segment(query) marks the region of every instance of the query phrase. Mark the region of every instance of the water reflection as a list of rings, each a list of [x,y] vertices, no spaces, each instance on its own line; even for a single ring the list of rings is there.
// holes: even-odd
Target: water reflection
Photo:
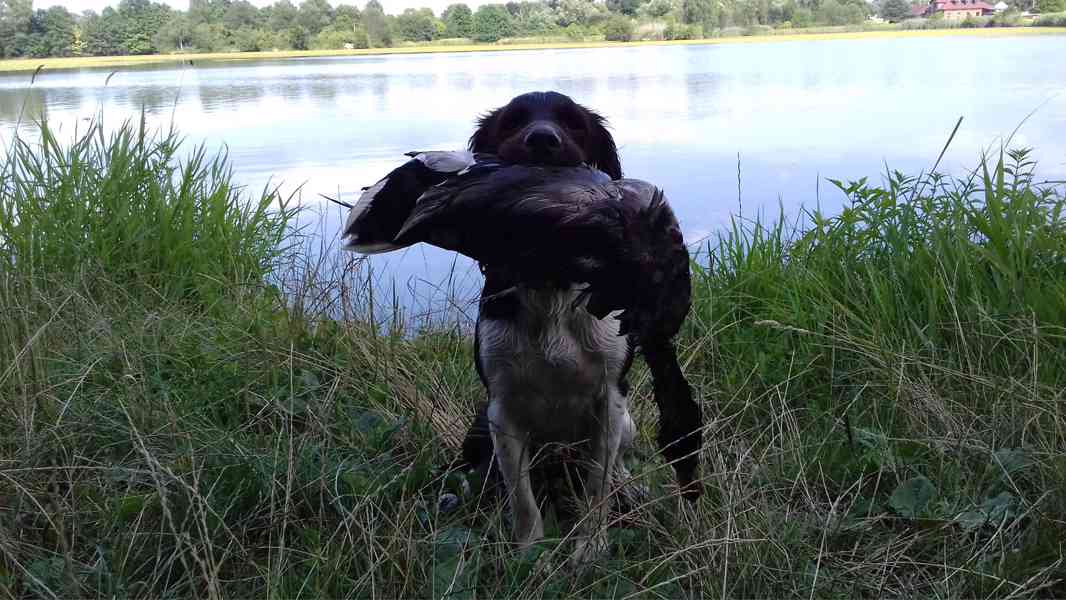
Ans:
[[[1066,178],[1066,95],[1060,93],[1066,77],[1066,62],[1034,58],[1061,55],[1063,35],[1035,38],[943,38],[501,52],[341,58],[150,66],[121,69],[107,82],[110,70],[43,72],[31,88],[27,74],[0,75],[0,137],[10,139],[16,121],[46,117],[64,131],[100,110],[111,127],[137,116],[143,106],[151,126],[175,125],[190,142],[228,148],[239,180],[257,191],[273,180],[289,192],[299,187],[304,202],[319,207],[319,192],[352,201],[360,190],[397,164],[410,149],[456,148],[465,144],[477,116],[530,89],[559,89],[610,118],[627,174],[652,180],[666,189],[691,240],[715,233],[743,206],[745,214],[776,213],[779,201],[793,214],[801,203],[833,210],[841,196],[815,184],[819,177],[854,178],[881,173],[886,159],[892,168],[913,171],[931,166],[959,115],[966,119],[942,165],[948,171],[971,165],[981,149],[1009,133],[1033,108],[1042,108],[1020,131],[1017,141],[1035,148],[1044,178]],[[441,278],[454,267],[476,282],[478,275],[451,255],[422,247],[372,261],[380,277],[396,277],[398,290],[423,289],[424,297],[437,298]],[[335,232],[341,220],[336,210],[326,210],[326,232]],[[736,190],[739,152],[742,190]]]

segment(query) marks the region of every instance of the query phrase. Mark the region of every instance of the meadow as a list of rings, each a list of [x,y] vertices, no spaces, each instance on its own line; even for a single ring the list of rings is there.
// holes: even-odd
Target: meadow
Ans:
[[[0,60],[0,72],[31,72],[43,69],[115,68],[177,62],[201,62],[380,55],[525,50],[615,47],[633,47],[653,45],[693,45],[865,39],[954,36],[1000,37],[1004,36],[1059,35],[1066,33],[1066,25],[1056,20],[1053,25],[1037,27],[951,28],[942,23],[928,29],[906,29],[887,24],[869,30],[863,26],[831,26],[762,31],[751,35],[733,35],[706,39],[655,41],[610,42],[601,40],[573,41],[563,38],[523,38],[501,41],[493,44],[471,43],[467,40],[444,40],[436,42],[410,43],[398,47],[343,50],[286,50],[259,52],[227,52],[184,54],[158,54],[127,56],[74,57]]]
[[[1025,148],[991,148],[970,173],[882,173],[857,181],[825,181],[825,187],[850,199],[843,213],[741,219],[693,252],[694,306],[679,340],[684,368],[701,401],[707,422],[702,453],[704,496],[693,506],[677,497],[670,469],[655,452],[656,413],[643,365],[636,365],[631,401],[641,434],[629,468],[651,491],[646,502],[610,523],[611,556],[580,570],[563,566],[572,523],[548,516],[548,540],[525,554],[512,549],[502,509],[467,497],[454,511],[440,510],[442,493],[463,494],[463,476],[446,471],[482,391],[474,371],[467,323],[389,317],[359,258],[333,251],[309,252],[317,239],[293,228],[297,199],[235,186],[227,159],[198,150],[182,160],[180,137],[132,124],[112,134],[90,127],[70,146],[43,128],[42,143],[15,140],[0,166],[0,585],[4,597],[602,597],[623,598],[911,596],[1025,598],[1066,596],[1066,196],[1062,182],[1039,182]]]

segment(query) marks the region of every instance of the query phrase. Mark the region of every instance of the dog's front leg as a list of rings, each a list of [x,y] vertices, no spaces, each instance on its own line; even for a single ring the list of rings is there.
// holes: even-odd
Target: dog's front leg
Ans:
[[[530,480],[530,460],[529,435],[508,418],[506,411],[501,401],[492,398],[488,408],[488,414],[495,455],[507,488],[515,531],[515,540],[524,548],[543,538],[543,523],[541,514],[534,497]]]
[[[587,562],[597,558],[606,552],[607,548],[606,530],[609,513],[609,503],[606,496],[612,491],[615,468],[622,439],[632,425],[629,421],[626,398],[617,390],[612,388],[608,392],[604,409],[600,416],[600,426],[591,440],[591,460],[586,487],[590,509],[581,525],[581,537],[577,542],[577,546],[571,557],[571,564]]]

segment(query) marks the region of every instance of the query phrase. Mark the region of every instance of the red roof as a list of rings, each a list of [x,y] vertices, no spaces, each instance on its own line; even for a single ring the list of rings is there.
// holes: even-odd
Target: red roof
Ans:
[[[925,15],[929,7],[925,6],[917,5],[919,6],[912,6],[911,9],[911,13],[910,13],[912,17],[921,17]]]
[[[980,0],[934,0],[936,10],[950,11],[961,10],[978,10],[987,11],[995,10],[993,6]]]

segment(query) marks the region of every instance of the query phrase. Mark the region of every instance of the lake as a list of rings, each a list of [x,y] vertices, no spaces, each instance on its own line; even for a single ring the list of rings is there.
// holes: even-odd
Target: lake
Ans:
[[[317,225],[325,238],[336,237],[343,214],[317,196],[320,192],[352,202],[359,191],[405,159],[403,151],[463,147],[479,114],[525,91],[555,89],[609,117],[628,175],[649,180],[665,189],[691,242],[713,237],[735,215],[777,214],[779,205],[794,216],[801,205],[838,211],[844,198],[824,180],[880,176],[886,166],[912,173],[932,166],[960,115],[965,119],[940,169],[957,174],[974,165],[982,148],[994,148],[1036,109],[1014,137],[1015,144],[1034,147],[1041,179],[1066,179],[1066,36],[972,38],[960,37],[782,42],[272,60],[120,69],[108,80],[110,70],[42,72],[31,87],[28,74],[0,75],[0,141],[9,142],[18,122],[45,117],[66,134],[101,110],[110,126],[145,111],[152,125],[164,127],[173,122],[189,142],[227,148],[238,180],[256,191],[273,181],[289,191],[302,184],[302,203],[319,208],[325,220]],[[462,288],[463,301],[469,301],[480,277],[467,260],[455,262],[452,254],[421,246],[371,261],[382,283],[395,282],[401,301],[415,311],[438,310],[447,295],[441,283]]]

